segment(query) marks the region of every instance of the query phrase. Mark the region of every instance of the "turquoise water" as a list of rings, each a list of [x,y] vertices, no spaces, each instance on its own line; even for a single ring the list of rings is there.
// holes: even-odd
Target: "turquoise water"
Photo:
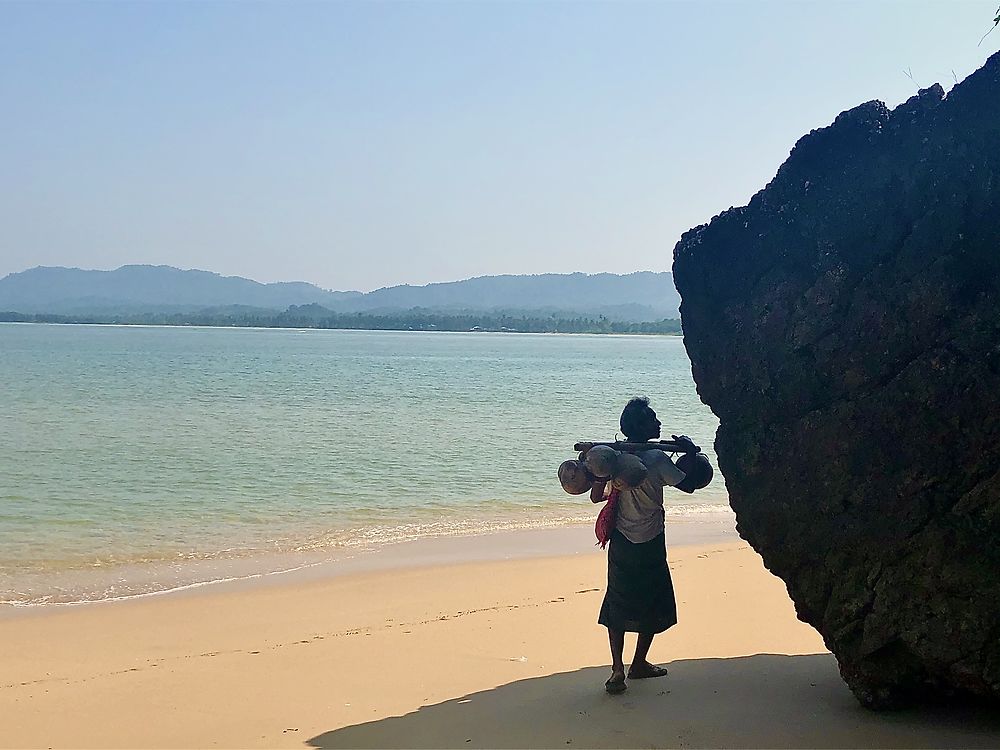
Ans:
[[[0,603],[68,602],[145,593],[216,578],[237,560],[241,570],[290,565],[307,553],[311,560],[415,538],[561,525],[592,520],[596,513],[588,499],[564,494],[554,476],[575,441],[613,439],[621,406],[634,393],[649,395],[663,422],[664,437],[681,430],[709,449],[718,423],[696,394],[680,338],[497,334],[30,325],[0,324]],[[692,496],[670,492],[668,514],[728,513],[724,484],[719,475],[709,488]]]

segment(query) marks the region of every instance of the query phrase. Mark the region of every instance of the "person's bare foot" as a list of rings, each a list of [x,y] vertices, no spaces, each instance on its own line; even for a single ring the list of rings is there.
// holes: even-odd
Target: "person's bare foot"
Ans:
[[[622,694],[627,688],[624,671],[613,671],[611,677],[606,681],[605,686],[606,691],[610,694]]]
[[[645,661],[632,664],[629,669],[627,675],[629,679],[642,679],[666,676],[669,672],[666,668],[651,664]]]

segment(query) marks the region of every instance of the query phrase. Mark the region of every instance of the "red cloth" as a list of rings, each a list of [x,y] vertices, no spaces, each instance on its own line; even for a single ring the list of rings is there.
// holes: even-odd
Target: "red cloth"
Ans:
[[[619,493],[617,489],[612,488],[605,504],[596,520],[595,531],[598,543],[603,550],[606,547],[616,526],[617,504]]]

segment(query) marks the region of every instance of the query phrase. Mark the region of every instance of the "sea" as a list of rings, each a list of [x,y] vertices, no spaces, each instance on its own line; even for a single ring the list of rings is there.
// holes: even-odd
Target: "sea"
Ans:
[[[616,439],[621,408],[633,395],[648,395],[663,424],[663,437],[684,432],[701,445],[717,468],[712,446],[718,420],[698,398],[681,337],[15,324],[0,324],[0,608],[117,600],[354,559],[402,543],[445,537],[473,537],[525,530],[577,527],[585,535],[598,510],[586,496],[569,496],[555,478],[559,462],[575,457],[574,442]],[[712,484],[692,496],[667,490],[667,525],[701,520],[733,526],[723,479],[717,472]]]

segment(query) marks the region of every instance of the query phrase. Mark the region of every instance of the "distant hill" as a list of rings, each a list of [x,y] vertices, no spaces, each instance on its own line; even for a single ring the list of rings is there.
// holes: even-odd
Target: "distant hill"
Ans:
[[[111,272],[41,266],[0,279],[0,310],[32,314],[127,314],[157,312],[191,312],[212,308],[239,307],[283,311],[291,306],[318,305],[337,313],[389,313],[416,309],[457,314],[472,311],[531,311],[536,314],[604,316],[612,320],[647,321],[678,317],[679,300],[670,273],[638,272],[626,275],[584,273],[488,276],[453,282],[417,286],[403,285],[367,292],[326,290],[304,282],[265,283],[198,270],[183,270],[167,266],[128,265]]]
[[[414,286],[405,285],[379,289],[345,302],[337,308],[343,311],[362,311],[403,310],[418,307],[439,310],[479,310],[530,309],[536,311],[599,313],[615,319],[646,320],[678,317],[679,297],[674,288],[671,273],[646,271],[623,275],[605,273],[590,275],[581,273],[559,274],[484,276],[461,281]]]
[[[285,309],[289,306],[315,303],[333,306],[346,299],[362,296],[359,292],[329,292],[304,282],[264,284],[240,277],[225,277],[215,273],[198,270],[183,270],[168,266],[128,265],[113,271],[87,270],[59,267],[38,267],[0,278],[0,309],[29,313],[85,313],[112,310],[126,312],[157,310],[194,310],[210,307],[238,305],[267,309]]]

